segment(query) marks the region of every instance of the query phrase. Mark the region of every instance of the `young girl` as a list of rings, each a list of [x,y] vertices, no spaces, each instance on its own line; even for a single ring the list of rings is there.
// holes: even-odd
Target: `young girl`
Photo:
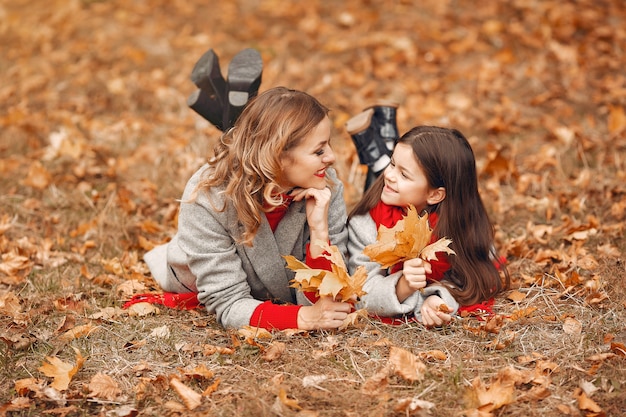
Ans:
[[[364,265],[369,273],[364,288],[367,293],[361,302],[370,313],[382,317],[414,317],[428,326],[439,325],[449,321],[460,305],[468,306],[484,302],[492,302],[494,296],[503,289],[499,271],[494,262],[498,262],[494,252],[494,232],[479,194],[474,154],[466,138],[458,130],[419,125],[403,135],[395,147],[390,164],[363,197],[349,215],[348,265],[352,274],[359,265]],[[412,203],[419,213],[426,214],[433,232],[432,242],[444,237],[452,240],[450,247],[457,254],[448,256],[442,252],[437,252],[437,260],[427,262],[419,258],[408,260],[387,270],[382,270],[379,263],[373,262],[363,253],[363,249],[376,241],[378,228],[382,225],[390,228],[405,215],[405,210]],[[439,311],[441,304],[446,304],[450,312]],[[503,269],[508,287],[508,274],[503,265],[498,265]]]
[[[145,259],[155,279],[166,292],[184,293],[195,292],[200,303],[204,304],[209,312],[216,314],[218,322],[225,327],[236,328],[246,325],[268,328],[332,329],[340,326],[352,307],[349,303],[337,302],[328,297],[322,297],[313,305],[289,286],[294,273],[286,269],[284,255],[292,255],[314,268],[329,267],[320,247],[308,243],[319,240],[335,245],[345,254],[347,238],[346,212],[342,185],[331,166],[336,159],[330,146],[331,123],[327,115],[329,110],[306,93],[279,87],[263,92],[249,103],[233,127],[223,134],[210,161],[191,177],[183,194],[178,220],[178,231],[169,243],[158,247],[146,254]]]

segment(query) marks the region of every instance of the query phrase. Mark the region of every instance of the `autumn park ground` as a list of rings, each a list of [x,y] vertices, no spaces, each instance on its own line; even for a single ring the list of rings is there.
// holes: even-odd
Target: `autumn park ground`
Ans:
[[[624,225],[626,214],[626,12],[622,0],[402,1],[307,1],[90,0],[48,1],[0,0],[0,341],[0,416],[205,416],[533,416],[620,416],[626,409],[626,275]],[[133,294],[157,290],[141,257],[151,246],[168,240],[176,229],[177,201],[188,178],[208,156],[220,132],[187,108],[186,97],[195,89],[188,77],[197,59],[210,47],[219,55],[224,75],[232,56],[245,47],[257,48],[265,61],[261,91],[279,84],[309,92],[332,109],[333,143],[349,206],[359,198],[364,173],[343,123],[379,97],[399,102],[398,124],[402,133],[418,123],[456,127],[468,136],[476,154],[482,196],[496,228],[498,249],[507,257],[514,285],[496,301],[494,318],[462,317],[443,329],[428,330],[416,324],[389,326],[365,317],[344,330],[305,333],[225,331],[204,310],[182,311],[158,306],[126,310],[121,307]]]

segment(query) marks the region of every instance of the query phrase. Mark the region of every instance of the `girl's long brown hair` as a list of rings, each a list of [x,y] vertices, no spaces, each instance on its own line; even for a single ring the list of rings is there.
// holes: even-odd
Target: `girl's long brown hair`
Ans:
[[[282,179],[281,157],[288,151],[299,144],[327,115],[329,110],[313,97],[306,93],[281,87],[275,87],[259,95],[249,102],[232,129],[224,133],[214,149],[214,156],[209,159],[209,167],[204,173],[193,195],[214,187],[221,187],[225,202],[223,207],[213,207],[217,210],[224,211],[227,204],[232,204],[244,229],[242,236],[236,237],[237,241],[251,245],[261,223],[264,200],[272,206],[277,206],[283,203],[280,196]]]
[[[437,213],[438,221],[433,232],[437,236],[451,238],[451,247],[456,254],[449,257],[451,268],[447,273],[447,280],[452,283],[450,290],[455,299],[462,305],[469,305],[488,300],[509,286],[510,278],[505,265],[501,264],[495,252],[494,239],[494,230],[479,193],[475,158],[471,146],[462,133],[455,129],[429,126],[418,126],[405,133],[397,142],[410,145],[418,163],[423,170],[431,188],[445,187],[446,199],[435,205],[427,207],[427,211]],[[349,216],[368,213],[379,201],[384,185],[384,177],[382,174],[364,195],[360,202],[354,207]],[[502,279],[498,267],[503,273]]]

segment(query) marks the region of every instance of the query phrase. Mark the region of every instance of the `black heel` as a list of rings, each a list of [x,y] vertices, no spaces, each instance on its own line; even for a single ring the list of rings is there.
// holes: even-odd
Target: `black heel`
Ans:
[[[229,66],[226,90],[226,102],[224,106],[224,112],[223,125],[225,129],[231,128],[249,100],[257,95],[261,80],[263,66],[263,62],[259,52],[252,48],[248,48],[241,51],[234,56]]]
[[[191,79],[194,84],[207,95],[210,97],[216,97],[221,106],[224,102],[224,98],[226,91],[226,82],[222,76],[219,64],[219,60],[213,49],[206,51],[196,63],[191,74]]]
[[[356,148],[360,163],[367,166],[375,173],[379,173],[387,166],[390,161],[391,150],[387,146],[385,141],[378,133],[378,127],[373,118],[375,112],[371,107],[353,117],[347,121],[345,126]]]

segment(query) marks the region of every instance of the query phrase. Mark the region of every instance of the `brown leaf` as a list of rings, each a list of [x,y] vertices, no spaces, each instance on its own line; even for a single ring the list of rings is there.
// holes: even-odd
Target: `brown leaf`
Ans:
[[[390,349],[389,363],[392,367],[394,373],[409,381],[419,381],[423,379],[426,368],[425,364],[415,355],[404,349],[392,346]]]
[[[202,395],[191,388],[187,386],[177,378],[175,377],[170,379],[170,384],[180,397],[188,410],[193,410],[201,405]]]
[[[598,413],[602,412],[602,409],[597,403],[587,396],[585,392],[581,388],[577,388],[574,392],[573,396],[577,399],[578,407],[581,410],[589,411],[593,412]]]
[[[284,352],[286,347],[285,343],[274,341],[270,345],[262,356],[263,360],[270,362],[279,358]]]
[[[66,331],[66,332],[59,336],[60,341],[68,342],[77,338],[89,336],[93,332],[99,327],[92,324],[93,323],[89,323],[84,325],[80,325]]]
[[[88,397],[103,399],[110,401],[114,401],[123,393],[115,381],[110,376],[100,372],[99,372],[93,376],[88,386],[90,393],[89,391]]]
[[[489,386],[485,386],[480,377],[476,377],[472,382],[471,387],[466,391],[465,398],[465,402],[469,409],[476,409],[485,412],[491,412],[515,401],[515,388],[513,383],[507,380],[503,382],[497,379]]]

